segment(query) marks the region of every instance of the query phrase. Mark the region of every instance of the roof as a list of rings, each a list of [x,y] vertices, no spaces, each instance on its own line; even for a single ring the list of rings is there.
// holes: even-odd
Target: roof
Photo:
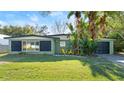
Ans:
[[[50,36],[61,36],[63,35],[67,36],[71,34],[54,34],[52,35],[47,35]]]
[[[57,38],[57,37],[47,36],[35,35],[20,35],[18,36],[14,36],[8,37],[4,37],[5,39],[14,38],[27,37],[33,36],[36,37],[40,37],[53,38]],[[58,39],[59,39],[60,38],[58,38]]]
[[[0,34],[0,39],[4,39],[4,37],[10,37],[8,35]]]

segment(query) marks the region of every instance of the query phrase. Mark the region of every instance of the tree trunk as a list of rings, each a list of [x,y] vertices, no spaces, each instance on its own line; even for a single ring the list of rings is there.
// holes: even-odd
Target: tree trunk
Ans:
[[[82,33],[81,22],[81,12],[80,11],[76,11],[75,13],[76,21],[76,25],[78,37],[79,39],[82,38],[82,34],[81,31]]]
[[[103,35],[105,31],[106,19],[106,14],[104,12],[104,15],[100,17],[100,21],[99,25],[100,23],[99,32],[103,33],[101,34]]]
[[[96,25],[95,21],[96,17],[96,12],[92,11],[91,10],[88,14],[89,20],[89,30],[91,34],[91,38],[94,40],[96,37]]]

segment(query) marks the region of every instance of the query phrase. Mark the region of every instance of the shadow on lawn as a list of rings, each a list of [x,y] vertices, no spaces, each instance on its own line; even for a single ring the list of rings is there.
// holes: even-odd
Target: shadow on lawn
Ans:
[[[114,76],[114,79],[112,75],[119,77],[121,77],[117,79],[120,80],[124,80],[124,64],[122,64],[110,62],[106,60],[101,58],[97,58],[97,59],[93,57],[90,57],[90,60],[88,57],[83,63],[82,61],[82,65],[89,65],[90,68],[92,72],[92,75],[96,77],[97,75],[101,75],[104,76],[110,80],[116,80]],[[93,60],[95,61],[90,61]]]
[[[117,79],[120,80],[124,80],[124,63],[123,65],[121,64],[110,62],[104,59],[97,57],[86,57],[82,58],[78,57],[64,56],[58,56],[60,57],[56,56],[40,55],[16,55],[10,54],[12,55],[5,55],[0,57],[0,61],[15,62],[54,62],[66,60],[80,60],[80,61],[82,65],[83,66],[88,65],[90,68],[92,72],[92,75],[95,77],[97,77],[97,75],[101,75],[109,79],[110,80],[116,80],[114,76],[114,79],[112,75],[119,77],[121,77]]]

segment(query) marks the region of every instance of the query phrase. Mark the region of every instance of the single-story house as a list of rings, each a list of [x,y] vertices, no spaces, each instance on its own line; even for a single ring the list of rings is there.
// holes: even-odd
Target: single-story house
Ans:
[[[10,53],[18,53],[22,52],[31,53],[48,54],[60,54],[60,50],[61,48],[65,48],[66,49],[69,45],[69,34],[58,34],[54,35],[49,35],[45,36],[35,35],[28,35],[18,36],[6,37],[6,39],[9,39],[9,45]],[[113,39],[100,39],[102,40],[98,40],[98,47],[96,53],[99,54],[113,54]]]

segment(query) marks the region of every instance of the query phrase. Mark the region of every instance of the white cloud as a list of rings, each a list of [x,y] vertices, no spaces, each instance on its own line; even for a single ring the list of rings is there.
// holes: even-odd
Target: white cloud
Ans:
[[[53,12],[49,15],[54,16],[59,16],[64,14],[61,12]]]
[[[11,14],[6,14],[5,16],[9,18],[11,17],[15,17],[15,14],[9,13]]]
[[[0,21],[0,25],[7,25],[7,23],[1,20]]]
[[[15,25],[19,25],[21,26],[28,25],[35,26],[37,24],[35,22],[29,21],[20,20],[17,20],[13,21],[14,26]]]
[[[30,20],[33,22],[38,22],[39,20],[38,16],[34,15],[32,15],[31,17],[30,15]]]

